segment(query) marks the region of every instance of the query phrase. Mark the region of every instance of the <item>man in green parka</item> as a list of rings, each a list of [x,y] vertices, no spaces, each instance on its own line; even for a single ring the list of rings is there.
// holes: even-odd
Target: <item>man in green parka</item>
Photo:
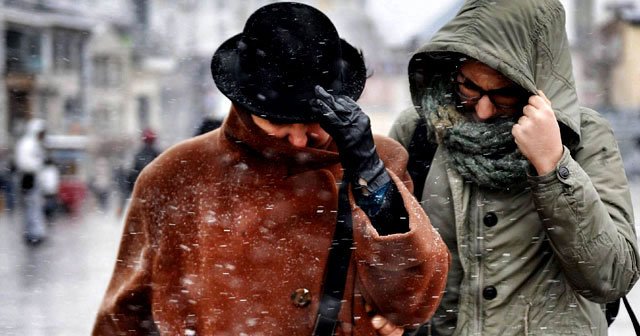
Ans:
[[[617,144],[607,121],[596,112],[580,106],[576,95],[562,5],[556,0],[480,0],[466,2],[456,16],[412,56],[408,70],[414,108],[404,111],[395,123],[390,134],[407,148],[414,163],[414,181],[418,188],[423,207],[448,246],[453,256],[444,298],[429,326],[433,335],[607,335],[607,323],[603,311],[605,303],[616,300],[629,292],[640,275],[640,264],[629,190]],[[423,158],[431,145],[436,154]],[[384,329],[390,332],[394,329],[390,324]]]

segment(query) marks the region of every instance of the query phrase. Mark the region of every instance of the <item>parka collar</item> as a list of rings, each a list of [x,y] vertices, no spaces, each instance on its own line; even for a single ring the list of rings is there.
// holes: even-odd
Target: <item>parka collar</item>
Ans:
[[[279,139],[269,135],[256,125],[253,121],[250,114],[232,107],[231,110],[222,127],[224,134],[230,141],[238,144],[253,152],[253,154],[275,163],[288,165],[294,171],[303,171],[313,169],[325,168],[339,163],[339,156],[335,144],[332,140],[325,148],[299,148],[292,146],[289,142],[284,139]]]
[[[565,30],[565,12],[558,0],[467,0],[456,16],[437,32],[430,42],[418,49],[411,58],[408,69],[411,95],[415,106],[420,113],[422,97],[436,81],[449,80],[450,74],[461,60],[469,57],[477,59],[502,73],[513,81],[532,93],[542,90],[550,100],[563,131],[563,142],[568,145],[576,144],[580,137],[580,121],[579,106],[574,81],[568,41]]]

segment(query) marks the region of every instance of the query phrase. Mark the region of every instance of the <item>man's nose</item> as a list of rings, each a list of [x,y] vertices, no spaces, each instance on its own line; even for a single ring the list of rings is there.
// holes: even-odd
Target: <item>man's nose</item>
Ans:
[[[483,95],[477,102],[475,106],[475,111],[474,116],[477,121],[483,122],[488,120],[496,116],[496,107],[492,102],[487,95]]]
[[[298,124],[294,124],[290,125],[288,140],[293,146],[298,147],[306,147],[308,140],[307,131],[308,127],[304,124],[300,123]]]

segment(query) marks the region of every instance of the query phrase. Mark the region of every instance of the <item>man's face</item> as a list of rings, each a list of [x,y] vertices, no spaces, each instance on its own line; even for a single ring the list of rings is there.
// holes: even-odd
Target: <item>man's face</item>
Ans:
[[[273,122],[263,118],[254,115],[250,115],[256,125],[270,135],[280,139],[285,139],[294,146],[297,147],[324,148],[331,140],[330,135],[320,127],[319,123],[297,123],[289,124]]]
[[[523,108],[526,104],[529,95],[526,91],[497,71],[482,63],[474,60],[470,60],[462,64],[454,79],[455,88],[461,103],[465,110],[470,113],[475,121],[483,122],[498,118],[506,118],[513,117],[521,113]]]

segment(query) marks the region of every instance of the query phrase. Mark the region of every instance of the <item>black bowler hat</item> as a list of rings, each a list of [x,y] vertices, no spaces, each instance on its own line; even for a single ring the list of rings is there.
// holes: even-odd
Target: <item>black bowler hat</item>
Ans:
[[[363,57],[359,51],[339,37],[336,29],[328,17],[318,10],[308,5],[290,2],[279,2],[261,7],[248,18],[243,31],[224,42],[213,55],[211,66],[212,76],[219,90],[235,104],[248,112],[272,121],[288,123],[309,122],[318,120],[311,111],[309,100],[315,98],[314,87],[318,84],[332,94],[345,95],[357,100],[364,89],[366,73]]]

